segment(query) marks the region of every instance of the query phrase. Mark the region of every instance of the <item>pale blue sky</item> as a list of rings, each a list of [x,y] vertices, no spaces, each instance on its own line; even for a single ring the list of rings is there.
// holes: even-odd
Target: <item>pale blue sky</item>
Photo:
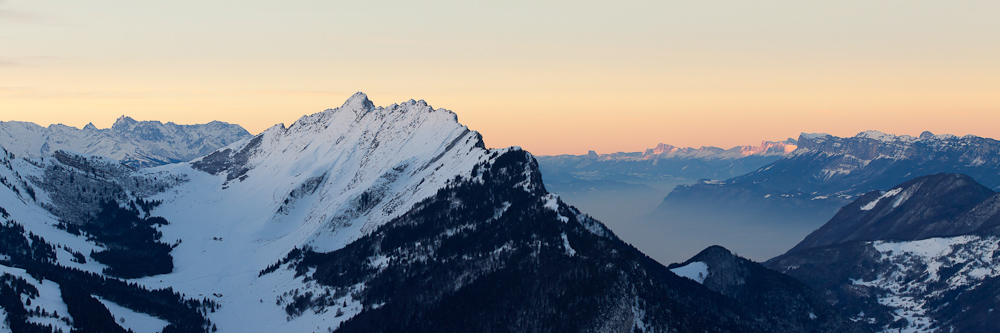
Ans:
[[[519,145],[540,154],[628,151],[641,150],[656,144],[729,146],[783,139],[805,131],[850,135],[868,129],[915,135],[922,131],[1000,137],[1000,16],[998,1],[471,1],[168,1],[94,1],[0,0],[0,119],[108,127],[118,115],[185,123],[219,120],[240,123],[255,133],[277,122],[290,123],[300,116],[340,105],[354,91],[364,91],[380,106],[416,98],[457,112],[462,122],[483,133],[490,146]]]

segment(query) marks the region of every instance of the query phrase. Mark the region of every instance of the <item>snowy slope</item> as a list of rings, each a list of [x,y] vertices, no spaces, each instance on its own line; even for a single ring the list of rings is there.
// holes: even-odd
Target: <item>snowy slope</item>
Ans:
[[[238,125],[214,121],[206,124],[192,125],[180,125],[170,122],[165,124],[158,121],[137,121],[122,115],[111,128],[98,129],[91,123],[81,129],[60,124],[56,124],[44,127],[28,122],[0,122],[0,144],[17,156],[46,157],[59,149],[78,153],[110,157],[127,165],[137,167],[146,167],[192,160],[205,155],[221,147],[250,136],[248,132]]]
[[[66,246],[72,250],[55,250],[58,264],[100,274],[106,267],[90,258],[85,264],[74,262],[71,251],[86,253],[99,252],[104,247],[56,228],[60,221],[81,221],[96,210],[97,198],[83,205],[62,199],[101,185],[117,183],[114,198],[122,202],[139,198],[164,201],[152,214],[164,217],[170,224],[157,227],[166,243],[178,245],[171,251],[174,266],[172,273],[138,279],[139,284],[147,289],[170,288],[193,298],[211,298],[222,306],[208,318],[226,331],[257,331],[261,330],[302,331],[325,319],[303,316],[288,322],[283,308],[272,301],[282,293],[309,285],[286,271],[259,277],[258,273],[297,247],[331,252],[405,212],[417,202],[432,195],[460,175],[468,177],[475,165],[519,148],[486,150],[479,135],[458,123],[455,113],[412,100],[401,104],[377,108],[360,92],[338,108],[304,117],[287,128],[280,124],[257,136],[240,141],[193,162],[136,170],[114,167],[115,161],[93,156],[60,155],[54,158],[24,160],[22,153],[5,154],[7,166],[0,173],[21,189],[0,191],[0,199],[6,211],[29,231],[56,247]],[[138,321],[143,330],[161,324],[161,320],[128,311],[111,300],[101,299],[115,318]],[[34,185],[31,200],[23,189],[27,185]],[[137,126],[126,120],[121,120],[115,127]],[[349,319],[329,313],[329,321]],[[89,127],[82,132],[100,133]]]
[[[878,331],[890,332],[979,331],[990,328],[994,330],[1000,322],[990,314],[998,304],[996,291],[988,286],[997,284],[1000,274],[1000,253],[998,249],[999,236],[964,235],[955,237],[933,238],[911,241],[873,241],[844,244],[809,250],[776,258],[769,266],[801,279],[822,292],[826,292],[826,297],[855,321],[870,323]],[[976,313],[987,314],[987,320],[968,320]]]
[[[189,295],[215,295],[223,307],[210,318],[221,327],[236,331],[258,330],[262,327],[285,331],[305,330],[308,318],[287,322],[284,310],[272,302],[277,295],[304,283],[289,275],[267,275],[258,279],[258,273],[294,248],[309,247],[318,251],[336,250],[408,210],[417,202],[428,197],[459,175],[469,175],[475,165],[507,150],[485,150],[479,134],[458,123],[455,113],[442,109],[434,109],[422,101],[409,101],[402,104],[375,108],[363,93],[351,97],[342,107],[303,117],[287,128],[278,124],[253,138],[239,142],[196,161],[150,169],[182,175],[191,180],[152,198],[165,201],[153,212],[172,222],[161,228],[166,243],[183,242],[172,252],[176,263],[174,273],[147,278],[142,282],[154,287],[170,286]]]

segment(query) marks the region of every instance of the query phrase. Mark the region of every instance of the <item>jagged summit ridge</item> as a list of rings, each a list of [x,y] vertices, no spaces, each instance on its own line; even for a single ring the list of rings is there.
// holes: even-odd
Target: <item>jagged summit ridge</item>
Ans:
[[[330,188],[314,204],[332,212],[342,212],[334,222],[330,214],[305,217],[317,225],[328,225],[327,232],[342,233],[341,228],[331,228],[330,224],[341,224],[360,229],[346,233],[355,237],[356,232],[373,228],[393,217],[422,196],[426,197],[456,175],[469,173],[473,165],[486,159],[488,153],[479,134],[458,123],[455,114],[445,109],[435,109],[421,101],[411,101],[378,108],[362,93],[357,93],[340,107],[302,117],[287,128],[275,126],[254,137],[213,153],[192,163],[193,169],[224,177],[220,188],[255,186],[264,178],[285,179],[289,185],[274,185],[290,196],[304,183],[317,182],[312,190]],[[354,207],[361,197],[372,197],[371,207]],[[272,201],[271,197],[258,198],[262,205]],[[366,221],[364,227],[348,221]],[[276,208],[284,214],[291,208]]]

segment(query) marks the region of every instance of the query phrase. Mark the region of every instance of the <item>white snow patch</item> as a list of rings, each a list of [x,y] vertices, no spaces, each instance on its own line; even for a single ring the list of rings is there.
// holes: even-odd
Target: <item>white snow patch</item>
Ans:
[[[384,255],[380,254],[375,257],[370,259],[370,266],[376,269],[381,270],[387,267],[392,258]]]
[[[35,283],[35,280],[28,280],[38,289],[39,293],[38,297],[34,299],[32,305],[39,306],[51,315],[57,312],[61,316],[68,316],[69,312],[67,306],[63,301],[61,291],[58,284],[49,280],[44,280],[40,283]],[[56,327],[62,328],[64,332],[69,332],[71,327],[58,318],[52,317],[33,316],[28,318],[28,321],[44,325],[50,324]]]
[[[873,209],[877,204],[880,200],[894,196],[898,194],[902,191],[902,188],[895,188],[887,192],[886,192],[879,197],[865,205],[859,208],[864,211],[869,211]]]
[[[54,327],[61,328],[65,332],[69,332],[71,327],[58,318],[51,315],[54,313],[58,313],[60,317],[65,317],[69,315],[66,305],[62,300],[61,292],[58,284],[52,281],[43,279],[40,282],[29,275],[25,270],[6,266],[0,264],[0,275],[9,274],[24,279],[30,284],[36,287],[39,293],[37,298],[32,299],[31,306],[25,306],[26,309],[33,309],[38,307],[48,313],[50,316],[32,316],[27,318],[28,322],[46,325],[50,324]],[[22,305],[27,299],[22,294]],[[6,317],[0,317],[0,322],[3,322]]]
[[[911,188],[897,196],[895,200],[893,200],[892,205],[893,208],[897,208],[904,202],[909,199],[916,190],[915,188]]]
[[[0,308],[0,318],[2,318],[5,320],[0,320],[0,333],[12,333],[11,329],[8,326],[5,319],[7,316],[6,312],[4,308]]]
[[[841,175],[849,174],[855,170],[855,168],[839,167],[841,168],[828,168],[820,171],[823,175],[821,179],[828,180],[836,176]]]
[[[633,300],[632,311],[634,320],[633,321],[633,326],[639,328],[643,332],[650,332],[650,328],[647,325],[644,320],[646,316],[645,309],[639,306],[639,302],[638,298]]]
[[[559,196],[555,194],[548,194],[543,197],[544,202],[544,207],[557,213],[558,217],[557,218],[561,221],[565,223],[569,222],[569,218],[564,216],[559,213]]]
[[[130,309],[121,306],[113,302],[95,296],[111,313],[117,323],[127,330],[130,329],[137,333],[150,333],[161,332],[169,323],[168,321],[142,313],[136,312]]]
[[[565,249],[566,253],[566,255],[571,257],[575,255],[576,251],[571,247],[566,234],[562,232],[561,236],[563,241],[563,245]]]
[[[889,253],[896,255],[903,253],[928,258],[938,258],[950,254],[954,245],[967,243],[978,237],[972,236],[960,236],[948,238],[933,238],[915,241],[901,242],[874,241],[872,245],[879,251],[884,254]]]
[[[558,212],[558,195],[554,194],[548,194],[543,197],[544,202],[545,200],[544,206],[545,208]]]
[[[880,303],[893,309],[894,320],[903,319],[908,320],[908,326],[901,328],[902,332],[920,332],[931,331],[935,323],[929,315],[927,304],[953,290],[966,290],[986,279],[998,275],[996,255],[1000,240],[996,237],[958,236],[946,238],[934,238],[916,241],[898,242],[875,241],[870,244],[882,255],[879,259],[887,269],[879,272],[873,280],[852,279],[853,284],[877,288]],[[947,279],[942,281],[941,269],[959,267],[958,271],[952,273]],[[872,322],[875,318],[868,318],[862,313],[851,320]]]
[[[709,273],[708,270],[708,265],[704,262],[693,262],[687,265],[671,269],[671,271],[679,276],[688,278],[702,284]]]

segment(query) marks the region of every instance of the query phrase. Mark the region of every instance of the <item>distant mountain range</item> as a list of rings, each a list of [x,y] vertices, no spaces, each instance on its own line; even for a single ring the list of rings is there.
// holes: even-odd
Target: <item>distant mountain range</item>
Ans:
[[[570,178],[584,180],[626,180],[699,179],[737,176],[756,169],[759,164],[763,165],[775,160],[796,149],[796,140],[789,139],[781,142],[764,141],[758,146],[739,146],[728,149],[724,149],[716,147],[684,148],[661,143],[643,152],[621,152],[610,154],[598,154],[592,151],[586,155],[571,155],[539,156],[538,160],[545,175],[558,179]]]
[[[91,123],[80,129],[59,124],[43,127],[32,123],[12,121],[8,122],[0,122],[0,145],[17,156],[34,157],[46,157],[58,150],[68,151],[83,154],[110,157],[132,167],[149,167],[187,161],[203,156],[215,150],[251,136],[248,132],[238,125],[216,121],[199,125],[181,125],[156,121],[138,121],[122,115],[111,128],[98,129]]]
[[[713,147],[683,148],[662,144],[642,152],[603,154],[572,155],[542,156],[537,157],[547,188],[555,193],[559,193],[564,199],[609,223],[619,226],[653,210],[676,185],[693,183],[698,180],[708,178],[712,179],[734,177],[757,169],[776,160],[795,149],[795,140],[790,139],[782,142],[763,141],[759,146],[740,146],[729,149]]]
[[[650,218],[668,223],[724,225],[746,236],[767,235],[771,229],[789,233],[777,241],[773,237],[754,239],[755,243],[772,244],[767,248],[744,252],[760,260],[777,254],[793,245],[793,240],[804,236],[832,217],[838,208],[873,190],[890,187],[919,176],[940,173],[963,173],[990,189],[1000,189],[1000,141],[973,136],[936,135],[926,132],[918,137],[899,136],[870,131],[844,138],[823,134],[801,134],[796,150],[769,164],[747,174],[723,180],[700,181],[694,184],[678,186],[663,201]]]

